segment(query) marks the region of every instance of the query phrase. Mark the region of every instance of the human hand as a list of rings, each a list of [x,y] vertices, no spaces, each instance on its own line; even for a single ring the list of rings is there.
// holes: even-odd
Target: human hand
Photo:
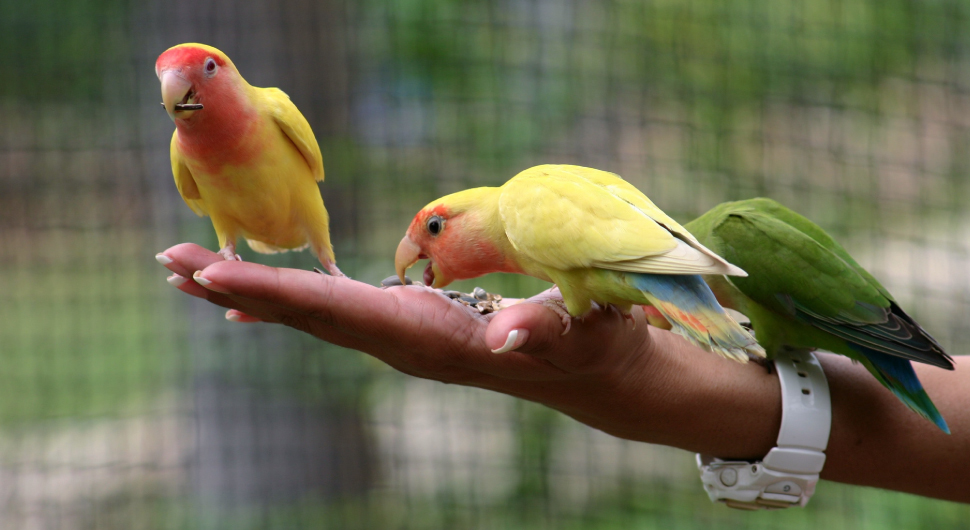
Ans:
[[[262,321],[287,325],[338,345],[362,351],[409,375],[492,390],[549,405],[587,424],[620,437],[724,455],[759,457],[772,447],[778,423],[772,414],[780,414],[776,399],[764,405],[769,420],[752,416],[750,408],[741,415],[750,419],[738,423],[746,432],[732,440],[712,417],[732,408],[732,404],[716,410],[710,406],[712,389],[733,393],[739,406],[752,391],[778,386],[758,365],[742,365],[718,358],[667,332],[648,326],[641,310],[634,308],[634,324],[615,311],[598,309],[573,323],[571,332],[562,337],[561,317],[538,302],[559,295],[554,289],[493,314],[483,315],[424,286],[401,286],[382,289],[356,281],[292,269],[274,268],[251,263],[225,261],[218,255],[193,244],[183,244],[164,251],[167,268],[184,280],[178,287],[181,291],[230,309],[226,316],[246,322]],[[513,330],[517,330],[514,351],[496,355]],[[760,439],[751,421],[767,425]],[[192,281],[197,270],[201,280]]]

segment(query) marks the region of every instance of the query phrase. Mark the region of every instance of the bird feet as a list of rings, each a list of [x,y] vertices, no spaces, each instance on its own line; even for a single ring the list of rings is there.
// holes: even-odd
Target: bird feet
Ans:
[[[564,330],[561,335],[566,335],[570,330],[573,317],[568,312],[564,300],[560,299],[547,299],[542,301],[541,305],[551,310],[561,317],[564,328]]]
[[[219,250],[218,253],[221,256],[227,261],[243,261],[241,257],[235,253],[235,248],[233,243],[227,243],[226,246]]]
[[[611,304],[608,306],[611,307],[618,311],[623,318],[628,321],[632,323],[632,326],[635,331],[636,327],[636,320],[631,311],[627,310],[615,305]]]
[[[336,266],[335,262],[321,262],[324,268],[331,276],[338,277],[348,277]]]

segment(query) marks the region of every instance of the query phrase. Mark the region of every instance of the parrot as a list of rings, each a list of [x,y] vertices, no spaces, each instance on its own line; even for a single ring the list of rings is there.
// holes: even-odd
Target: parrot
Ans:
[[[953,362],[934,338],[900,308],[889,292],[850,256],[844,248],[815,223],[771,199],[757,198],[721,204],[684,226],[705,246],[746,270],[750,275],[742,278],[715,274],[703,276],[720,303],[747,316],[758,340],[771,359],[780,348],[821,349],[846,356],[860,363],[884,386],[911,409],[948,434],[950,429],[920,383],[910,361],[917,361],[953,371]]]
[[[617,175],[592,168],[566,165],[540,165],[523,171],[499,187],[481,187],[458,192],[433,201],[415,215],[395,253],[395,270],[403,283],[405,270],[421,259],[430,259],[424,271],[424,283],[438,289],[457,279],[468,279],[494,272],[526,274],[556,284],[564,300],[552,307],[562,318],[566,334],[572,319],[589,313],[594,302],[603,307],[614,306],[629,319],[632,305],[653,305],[674,325],[674,331],[701,347],[740,362],[766,355],[754,338],[722,309],[700,274],[745,275],[743,271],[706,248],[637,189]]]
[[[163,105],[176,127],[170,144],[172,172],[181,197],[198,216],[210,216],[221,247],[219,254],[227,260],[237,259],[235,247],[239,237],[245,238],[252,250],[262,254],[310,248],[330,275],[344,276],[336,266],[329,233],[329,219],[317,182],[325,180],[322,155],[309,123],[284,92],[276,88],[252,87],[239,73],[230,59],[217,48],[197,43],[186,43],[169,48],[158,57],[154,68],[161,85]]]

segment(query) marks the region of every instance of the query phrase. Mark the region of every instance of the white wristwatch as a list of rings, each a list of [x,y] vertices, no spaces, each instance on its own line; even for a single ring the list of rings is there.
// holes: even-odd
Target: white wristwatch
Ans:
[[[831,424],[831,402],[826,378],[819,362],[811,351],[789,349],[777,352],[774,362],[781,386],[783,410],[781,426],[776,445],[760,462],[726,461],[706,455],[697,454],[696,459],[704,487],[713,502],[723,502],[729,507],[748,510],[777,509],[805,505],[813,494],[826,458],[824,452],[827,446]]]

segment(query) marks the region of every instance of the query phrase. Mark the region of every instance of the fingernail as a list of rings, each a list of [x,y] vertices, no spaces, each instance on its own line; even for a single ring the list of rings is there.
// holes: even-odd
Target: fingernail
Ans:
[[[529,336],[529,331],[524,329],[515,329],[510,331],[507,337],[505,344],[501,348],[490,350],[495,354],[503,354],[522,346],[527,340]]]
[[[155,259],[161,264],[163,265],[167,265],[173,262],[173,260],[167,256],[161,253],[155,255]]]
[[[241,318],[239,314],[235,311],[233,310],[229,310],[225,315],[226,320],[233,322],[239,322]]]
[[[201,271],[196,271],[193,275],[193,279],[199,284],[208,289],[214,291],[228,294],[228,291],[221,286],[206,278],[201,275]]]
[[[174,274],[166,278],[167,282],[172,286],[177,287],[185,283],[187,279],[177,274]]]

